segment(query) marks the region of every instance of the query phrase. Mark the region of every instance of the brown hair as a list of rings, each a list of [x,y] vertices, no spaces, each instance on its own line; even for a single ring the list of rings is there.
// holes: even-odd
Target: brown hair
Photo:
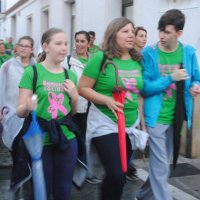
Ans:
[[[32,37],[25,35],[27,36],[22,36],[22,37],[18,39],[17,45],[23,40],[28,40],[29,41],[32,48],[34,47],[34,41]],[[34,53],[31,53],[30,57],[34,57]]]
[[[119,17],[110,22],[110,23],[108,26],[104,35],[104,39],[102,45],[102,49],[105,53],[107,57],[111,59],[114,57],[121,57],[122,51],[121,51],[119,46],[116,41],[116,36],[119,30],[126,26],[127,24],[131,24],[135,29],[134,23],[132,21],[125,17]],[[134,60],[138,61],[138,57],[135,53],[131,53],[133,54],[130,54]]]
[[[137,36],[138,32],[141,30],[147,33],[147,31],[144,27],[140,26],[138,26],[137,28],[136,26],[135,32],[135,36]]]
[[[132,57],[135,57],[135,60],[140,62],[142,60],[142,56],[141,52],[136,51],[133,47],[129,52]],[[137,26],[139,27],[136,27],[135,32],[135,36],[137,36],[138,32],[141,30],[147,33],[147,30],[141,26]]]
[[[53,35],[64,32],[62,29],[56,28],[51,28],[49,29],[45,32],[43,34],[41,40],[41,45],[43,45],[45,43],[49,44],[49,42],[50,42]],[[37,62],[41,62],[45,60],[46,56],[46,53],[43,49],[43,51],[39,56]]]

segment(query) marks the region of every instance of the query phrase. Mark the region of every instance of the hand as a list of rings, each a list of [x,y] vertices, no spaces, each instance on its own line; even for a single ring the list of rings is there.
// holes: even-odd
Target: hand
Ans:
[[[146,125],[141,125],[141,130],[147,133],[147,129]]]
[[[174,81],[178,81],[185,80],[190,78],[187,73],[185,69],[175,69],[173,73],[172,74],[172,78]]]
[[[117,116],[117,112],[122,112],[123,114],[123,110],[122,109],[124,105],[121,103],[116,101],[111,97],[106,97],[105,101],[105,105],[112,111],[116,118],[119,118]]]
[[[78,92],[75,85],[70,79],[66,79],[64,82],[63,87],[64,85],[64,90],[72,99],[77,98],[78,98]]]
[[[195,83],[191,89],[190,87],[190,92],[193,97],[196,97],[199,93],[200,95],[200,86],[196,84]]]

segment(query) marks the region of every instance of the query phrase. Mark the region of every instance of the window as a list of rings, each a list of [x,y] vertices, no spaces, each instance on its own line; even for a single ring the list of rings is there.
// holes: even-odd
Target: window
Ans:
[[[42,15],[41,18],[42,16],[41,21],[41,27],[42,35],[49,27],[49,12],[48,8],[44,8],[42,11]]]
[[[31,36],[32,38],[32,16],[28,16],[27,19],[27,35]]]
[[[16,15],[15,15],[11,17],[11,32],[13,40],[14,41],[16,41]]]
[[[126,17],[130,19],[133,19],[133,0],[122,0],[122,16]]]

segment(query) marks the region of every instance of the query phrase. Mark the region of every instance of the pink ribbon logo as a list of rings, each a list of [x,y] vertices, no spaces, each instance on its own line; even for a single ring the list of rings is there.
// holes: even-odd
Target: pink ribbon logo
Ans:
[[[166,89],[166,93],[168,97],[172,98],[172,89],[176,90],[176,86],[174,82],[173,84],[172,84]]]
[[[135,78],[122,78],[122,81],[126,89],[126,97],[131,100],[132,100],[131,92],[135,93],[133,94],[138,94],[139,92],[139,91],[136,86],[137,84],[137,82]]]
[[[67,109],[62,105],[64,101],[64,95],[61,93],[56,96],[56,94],[52,92],[49,92],[48,95],[48,100],[50,104],[50,106],[48,108],[48,112],[51,113],[53,119],[56,119],[58,114],[58,110],[60,110],[65,116],[67,113]]]

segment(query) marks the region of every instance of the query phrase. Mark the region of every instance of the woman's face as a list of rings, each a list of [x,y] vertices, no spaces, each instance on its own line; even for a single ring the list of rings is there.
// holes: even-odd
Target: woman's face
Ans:
[[[83,34],[78,34],[77,36],[76,34],[75,42],[76,52],[78,56],[82,56],[86,55],[86,54],[88,50],[88,46],[89,44],[87,39],[85,35]]]
[[[127,51],[132,48],[135,42],[135,36],[134,31],[135,31],[131,23],[129,24],[128,24],[118,31],[116,37],[116,41],[118,45],[122,51]]]
[[[137,33],[136,37],[135,35],[135,46],[137,46],[142,49],[146,45],[147,41],[147,34],[144,30],[139,30]]]
[[[30,57],[33,52],[33,48],[31,43],[32,42],[26,39],[22,39],[17,46],[17,55],[21,57],[22,58],[30,58]]]
[[[47,43],[44,43],[43,47],[46,53],[46,56],[50,58],[53,62],[58,63],[62,62],[65,58],[67,54],[67,37],[65,33],[61,32],[52,36],[50,41],[47,45]]]

